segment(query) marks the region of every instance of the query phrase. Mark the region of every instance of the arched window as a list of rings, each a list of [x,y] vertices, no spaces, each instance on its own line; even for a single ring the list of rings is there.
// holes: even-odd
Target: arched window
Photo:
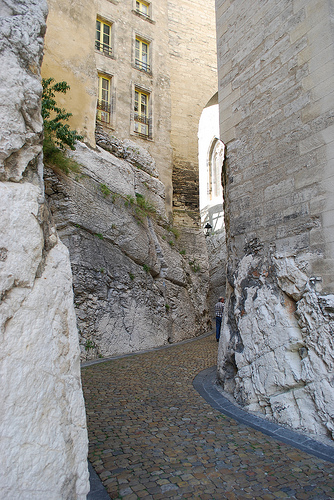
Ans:
[[[222,199],[223,195],[221,178],[223,161],[224,161],[224,143],[216,137],[212,140],[209,150],[209,153],[207,165],[207,189],[209,199],[212,200],[219,198]]]

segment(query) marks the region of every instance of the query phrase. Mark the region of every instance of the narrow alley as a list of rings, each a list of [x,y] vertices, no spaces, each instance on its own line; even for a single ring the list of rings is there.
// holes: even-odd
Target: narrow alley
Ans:
[[[226,499],[246,499],[269,500],[279,498],[325,500],[334,499],[334,464],[303,452],[223,415],[208,404],[192,386],[193,379],[201,371],[216,364],[217,344],[213,334],[196,340],[141,354],[130,355],[110,361],[83,367],[82,375],[88,422],[89,442],[89,459],[112,499],[136,500],[181,499],[215,500]]]

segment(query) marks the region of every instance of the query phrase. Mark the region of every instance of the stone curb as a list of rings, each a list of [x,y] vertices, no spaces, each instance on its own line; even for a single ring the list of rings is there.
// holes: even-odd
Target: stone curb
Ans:
[[[324,460],[334,463],[334,447],[326,445],[269,421],[246,412],[223,396],[223,394],[217,388],[217,367],[213,366],[200,372],[193,380],[193,386],[197,391],[213,408],[237,421],[253,428],[276,439]]]
[[[90,488],[90,490],[87,496],[87,500],[110,500],[110,497],[108,493],[98,475],[95,471],[90,462],[88,462]]]

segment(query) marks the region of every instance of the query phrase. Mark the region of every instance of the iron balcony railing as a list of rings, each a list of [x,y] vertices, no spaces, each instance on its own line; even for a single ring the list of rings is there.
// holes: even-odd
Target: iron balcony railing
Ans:
[[[145,116],[137,114],[139,113],[134,113],[134,119],[135,123],[137,123],[136,129],[136,133],[137,133],[142,136],[148,138],[152,138],[152,126],[151,119],[150,119]]]
[[[146,72],[150,72],[150,66],[149,64],[144,62],[139,59],[136,58],[135,60],[135,64],[136,68],[142,70]]]
[[[111,109],[111,105],[103,101],[98,100],[97,103],[97,119],[105,123],[110,123]]]
[[[136,12],[141,15],[147,18],[150,18],[149,14],[147,14],[141,11],[140,9],[136,8]]]
[[[95,47],[97,51],[103,52],[103,54],[108,56],[112,56],[112,47],[107,44],[101,42],[97,40],[95,42]]]

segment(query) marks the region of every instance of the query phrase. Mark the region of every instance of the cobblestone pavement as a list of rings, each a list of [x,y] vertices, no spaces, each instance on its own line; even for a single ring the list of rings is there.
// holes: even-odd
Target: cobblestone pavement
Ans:
[[[334,465],[279,442],[216,411],[192,387],[192,379],[202,370],[216,364],[217,344],[214,335],[194,341],[147,353],[134,355],[82,368],[82,374],[88,421],[89,442],[89,459],[102,480],[111,498],[128,500],[187,499],[209,500],[218,499],[248,499],[267,500],[280,498],[324,500],[334,499]]]

